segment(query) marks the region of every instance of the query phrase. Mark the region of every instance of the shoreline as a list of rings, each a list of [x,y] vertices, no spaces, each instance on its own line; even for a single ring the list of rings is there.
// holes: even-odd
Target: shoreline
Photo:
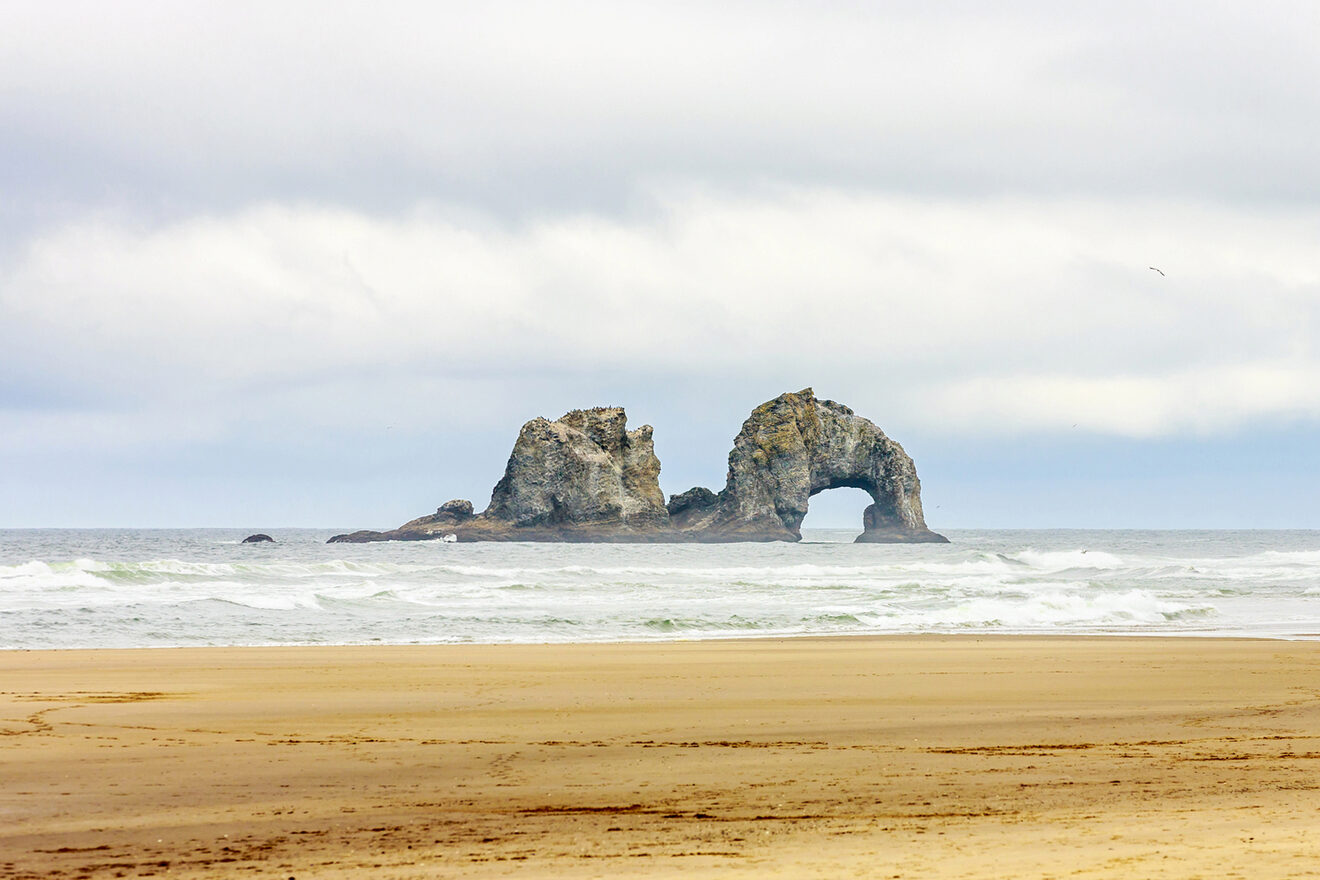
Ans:
[[[1049,876],[1286,876],[1320,860],[1316,769],[1320,754],[1320,645],[1306,641],[1119,636],[897,635],[590,644],[23,650],[0,655],[0,873],[17,878],[146,876],[219,877],[247,870],[298,877],[662,876],[834,877],[853,872],[892,877]]]
[[[319,650],[511,648],[535,647],[554,648],[621,646],[641,648],[689,644],[695,645],[729,643],[820,641],[949,639],[954,640],[1098,640],[1251,641],[1297,643],[1320,641],[1320,632],[1278,634],[1178,631],[1170,630],[1159,632],[1027,632],[951,631],[772,634],[733,635],[723,634],[706,638],[687,636],[647,639],[583,641],[431,642],[262,643],[211,645],[153,645],[78,647],[0,647],[0,655],[19,653],[256,650],[308,649]]]

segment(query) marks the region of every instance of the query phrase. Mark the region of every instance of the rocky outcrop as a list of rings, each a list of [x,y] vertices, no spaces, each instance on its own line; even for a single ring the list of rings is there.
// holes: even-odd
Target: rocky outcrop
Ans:
[[[486,510],[475,515],[470,501],[452,500],[433,513],[386,532],[363,531],[333,537],[332,542],[435,539],[453,535],[457,540],[722,542],[733,541],[797,541],[810,496],[837,487],[855,487],[867,491],[875,502],[866,509],[860,542],[933,542],[946,540],[925,527],[920,501],[920,487],[911,458],[875,425],[835,401],[817,400],[810,388],[781,396],[756,408],[743,426],[730,453],[726,486],[719,494],[698,486],[665,501],[658,482],[660,469],[649,424],[628,432],[625,411],[617,406],[574,411],[552,421],[540,417],[524,424]]]
[[[672,497],[666,506],[672,528],[688,532],[698,532],[707,526],[718,511],[720,500],[719,495],[704,487],[695,487]]]
[[[421,517],[404,524],[397,529],[386,532],[364,530],[332,537],[328,543],[362,543],[387,540],[419,540],[442,539],[454,533],[455,527],[472,523],[474,517],[472,501],[464,499],[454,499],[440,506],[435,513]]]
[[[503,476],[495,487],[484,517],[510,523],[515,528],[608,525],[634,530],[653,529],[666,523],[667,514],[658,482],[660,464],[654,452],[650,425],[628,432],[623,408],[612,407],[570,412],[558,420],[535,419],[523,426]]]
[[[471,501],[464,499],[455,499],[447,502],[437,509],[435,516],[447,518],[456,523],[465,522],[474,515],[474,508]]]
[[[355,542],[381,540],[424,540],[454,534],[461,541],[486,540],[545,541],[642,541],[667,539],[669,519],[658,481],[661,464],[655,455],[650,425],[627,431],[625,410],[617,406],[571,411],[557,420],[533,419],[522,427],[500,481],[495,486],[487,509],[474,517],[471,502],[457,500],[446,503],[436,513],[414,520],[390,532],[360,532],[332,537],[331,542]]]
[[[800,540],[800,526],[807,512],[810,497],[833,488],[850,487],[865,490],[874,502],[864,513],[864,531],[858,542],[943,542],[947,539],[926,528],[920,501],[920,485],[913,462],[899,444],[886,436],[877,426],[840,403],[816,399],[811,389],[785,394],[757,407],[743,424],[729,456],[727,483],[707,521],[700,525],[703,540]]]

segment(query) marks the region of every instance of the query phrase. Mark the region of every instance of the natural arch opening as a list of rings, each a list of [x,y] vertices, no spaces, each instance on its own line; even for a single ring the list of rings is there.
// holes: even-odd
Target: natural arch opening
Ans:
[[[822,490],[810,496],[807,512],[800,527],[804,541],[852,542],[863,530],[863,512],[873,501],[871,495],[861,488],[841,486],[834,488]]]

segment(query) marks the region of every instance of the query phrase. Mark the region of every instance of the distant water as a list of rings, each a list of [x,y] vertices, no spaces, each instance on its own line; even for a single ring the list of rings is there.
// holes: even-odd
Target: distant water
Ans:
[[[1320,638],[1320,531],[951,531],[949,545],[853,545],[854,531],[810,531],[802,544],[660,545],[453,544],[434,543],[324,544],[332,530],[272,530],[278,544],[243,545],[236,530],[0,530],[0,648],[73,648],[149,646],[584,642],[884,633],[976,633],[1214,635]]]

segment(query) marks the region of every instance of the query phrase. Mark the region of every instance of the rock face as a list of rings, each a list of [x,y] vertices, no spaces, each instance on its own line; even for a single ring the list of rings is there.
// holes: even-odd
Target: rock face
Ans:
[[[651,426],[626,431],[626,414],[622,408],[611,407],[571,412],[553,422],[538,417],[522,427],[502,479],[496,485],[484,517],[506,521],[519,528],[611,525],[633,529],[653,529],[666,523],[667,513],[658,482],[660,463],[654,452]]]
[[[469,500],[451,500],[432,513],[387,532],[360,532],[335,536],[331,541],[425,540],[454,535],[460,540],[717,542],[740,541],[797,541],[810,496],[837,487],[865,489],[875,502],[866,509],[860,542],[941,542],[946,540],[925,527],[920,501],[920,487],[912,460],[874,424],[833,401],[819,401],[810,388],[781,396],[758,407],[745,422],[730,452],[726,487],[718,494],[699,486],[665,501],[658,482],[660,469],[649,424],[628,432],[625,411],[617,406],[573,411],[554,421],[538,418],[524,424],[486,510],[476,515]]]
[[[672,496],[666,507],[670,517],[670,523],[674,528],[694,532],[703,528],[713,519],[719,504],[719,496],[705,487],[695,487],[680,494]]]

